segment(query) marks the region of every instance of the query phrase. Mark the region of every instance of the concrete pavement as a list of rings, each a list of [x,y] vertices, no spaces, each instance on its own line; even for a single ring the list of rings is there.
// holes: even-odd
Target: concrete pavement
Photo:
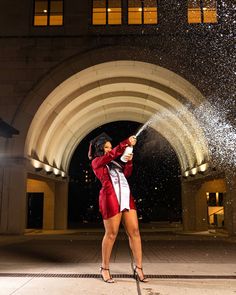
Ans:
[[[181,295],[187,294],[216,295],[220,294],[231,295],[236,295],[236,244],[235,240],[224,235],[204,233],[196,234],[191,233],[187,234],[180,230],[151,228],[142,228],[144,270],[150,279],[149,284],[138,283],[133,279],[131,265],[132,259],[125,233],[121,230],[113,249],[110,268],[116,283],[112,284],[106,284],[101,280],[98,269],[100,265],[101,258],[100,247],[103,234],[103,229],[82,229],[67,231],[32,231],[23,236],[0,236],[0,295],[30,295],[55,295],[93,294],[100,295],[132,294],[155,295],[170,295],[174,294]]]

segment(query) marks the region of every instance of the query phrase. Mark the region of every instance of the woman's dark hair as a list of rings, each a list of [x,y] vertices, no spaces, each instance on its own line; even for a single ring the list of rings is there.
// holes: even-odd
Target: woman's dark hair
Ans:
[[[111,140],[111,139],[107,134],[103,132],[102,134],[101,134],[91,141],[90,142],[88,154],[88,158],[91,160],[97,157],[104,155],[104,146],[106,142],[110,142]]]
[[[93,153],[93,158],[98,157],[104,155],[104,146],[107,141],[102,144],[96,145],[95,144],[94,155]]]

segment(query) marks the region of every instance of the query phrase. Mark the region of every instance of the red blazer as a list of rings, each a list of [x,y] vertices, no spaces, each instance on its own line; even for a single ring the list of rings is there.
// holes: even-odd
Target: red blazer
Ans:
[[[99,209],[102,215],[103,219],[107,219],[114,216],[120,212],[119,204],[110,177],[107,166],[108,163],[122,155],[125,149],[130,143],[128,139],[119,144],[108,153],[99,157],[96,157],[92,162],[92,168],[97,178],[101,181],[102,187],[100,191],[99,198]],[[123,171],[125,177],[129,177],[132,172],[132,161],[128,161],[124,166]],[[130,209],[136,209],[136,208],[132,194],[130,192]]]

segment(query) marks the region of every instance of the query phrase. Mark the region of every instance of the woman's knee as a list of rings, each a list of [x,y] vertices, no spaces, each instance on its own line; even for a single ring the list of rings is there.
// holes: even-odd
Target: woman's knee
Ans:
[[[106,237],[110,240],[114,241],[115,240],[117,236],[117,232],[115,231],[107,231],[105,234]]]
[[[127,232],[128,236],[131,238],[139,238],[140,236],[140,232],[138,227],[135,227],[133,228],[128,231]]]

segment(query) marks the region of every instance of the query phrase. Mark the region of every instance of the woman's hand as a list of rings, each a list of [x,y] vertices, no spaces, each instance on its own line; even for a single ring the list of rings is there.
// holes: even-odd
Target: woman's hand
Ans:
[[[135,135],[133,135],[129,137],[129,141],[131,146],[134,146],[136,144],[137,140]]]
[[[131,153],[125,156],[124,157],[125,160],[127,161],[131,161],[133,158],[133,153]]]

